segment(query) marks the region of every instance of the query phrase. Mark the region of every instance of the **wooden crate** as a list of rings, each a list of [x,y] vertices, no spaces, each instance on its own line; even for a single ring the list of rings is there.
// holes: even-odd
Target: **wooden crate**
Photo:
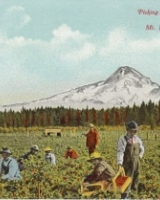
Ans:
[[[124,193],[125,191],[131,183],[132,182],[132,178],[125,175],[124,169],[122,167],[122,169],[118,171],[116,175],[112,180],[113,185],[113,189],[115,192]]]
[[[97,182],[90,184],[92,183],[85,183],[87,184],[82,183],[81,186],[81,190],[80,188],[79,192],[84,198],[85,196],[88,197],[92,195],[98,193],[96,192],[104,191],[108,190],[106,189],[112,184],[106,181],[99,181]]]

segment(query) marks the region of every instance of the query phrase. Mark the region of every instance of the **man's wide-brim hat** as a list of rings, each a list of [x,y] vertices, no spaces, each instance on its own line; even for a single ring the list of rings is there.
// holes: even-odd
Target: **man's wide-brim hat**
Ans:
[[[129,130],[138,130],[138,125],[135,121],[131,121],[126,124],[126,129]]]
[[[0,154],[4,153],[8,154],[12,154],[10,150],[7,148],[3,148],[0,152]]]
[[[99,152],[93,152],[90,156],[90,157],[91,158],[86,161],[90,162],[96,159],[102,159],[102,157]]]
[[[29,148],[32,149],[36,151],[39,151],[39,149],[37,145],[34,145]]]

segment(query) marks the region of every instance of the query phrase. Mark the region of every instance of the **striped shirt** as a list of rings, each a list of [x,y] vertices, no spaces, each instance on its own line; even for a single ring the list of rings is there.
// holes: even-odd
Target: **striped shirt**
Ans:
[[[133,141],[130,140],[132,139],[130,138],[126,135],[126,139],[125,140],[125,136],[121,136],[118,141],[117,148],[117,163],[118,165],[122,165],[123,161],[124,154],[127,143],[132,143],[132,141],[134,145],[135,144],[138,143],[140,148],[140,152],[139,157],[142,158],[144,153],[144,148],[143,144],[141,140],[138,136],[134,135],[133,137]]]

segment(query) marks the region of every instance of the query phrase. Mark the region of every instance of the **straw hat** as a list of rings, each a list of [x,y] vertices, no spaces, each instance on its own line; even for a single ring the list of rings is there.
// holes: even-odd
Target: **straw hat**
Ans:
[[[102,158],[99,152],[93,152],[91,155],[89,160],[86,160],[89,162],[96,159],[102,159]]]
[[[46,151],[44,152],[51,151],[53,150],[49,147],[47,147],[43,150]]]
[[[4,153],[11,154],[12,154],[10,150],[7,148],[2,148],[2,151],[1,149],[0,154]]]
[[[91,123],[87,126],[90,128],[94,128],[95,127],[94,124]]]

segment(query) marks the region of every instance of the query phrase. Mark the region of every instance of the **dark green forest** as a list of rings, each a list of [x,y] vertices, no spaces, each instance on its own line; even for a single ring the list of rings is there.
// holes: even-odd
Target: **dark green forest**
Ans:
[[[158,104],[153,103],[151,100],[147,103],[142,102],[140,106],[135,105],[132,107],[126,106],[128,107],[122,107],[118,108],[114,107],[109,109],[103,109],[97,110],[93,108],[91,110],[87,107],[84,109],[78,109],[59,107],[54,108],[50,107],[32,109],[28,109],[22,108],[21,111],[5,110],[4,112],[0,112],[0,126],[3,130],[3,128],[16,128],[23,127],[27,129],[29,127],[36,127],[65,126],[83,126],[89,122],[94,124],[97,126],[107,126],[105,125],[115,126],[122,125],[129,120],[133,120],[137,121],[139,125],[149,125],[153,129],[160,124],[160,100]]]

